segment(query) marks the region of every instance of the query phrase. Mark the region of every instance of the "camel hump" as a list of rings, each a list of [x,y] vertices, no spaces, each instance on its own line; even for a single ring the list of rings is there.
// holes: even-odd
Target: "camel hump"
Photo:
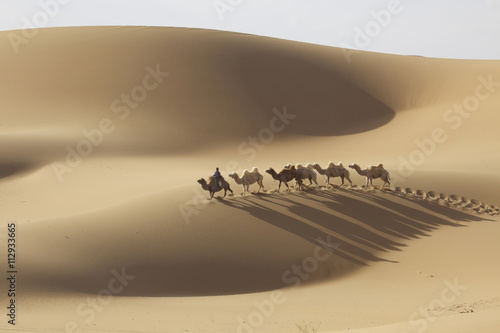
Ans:
[[[342,162],[339,162],[338,166],[340,167],[344,167],[343,166]]]
[[[243,175],[248,175],[250,173],[248,169],[244,169],[243,171]]]
[[[330,161],[328,165],[330,166],[328,167],[332,167],[335,166],[335,163],[331,161]]]
[[[253,167],[252,171],[250,172],[255,173],[259,173],[258,168],[257,167]]]
[[[383,164],[381,162],[378,166],[378,168],[384,168]]]

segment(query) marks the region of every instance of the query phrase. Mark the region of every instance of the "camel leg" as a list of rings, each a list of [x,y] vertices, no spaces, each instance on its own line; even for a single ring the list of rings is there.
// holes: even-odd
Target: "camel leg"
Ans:
[[[279,193],[280,189],[282,181],[280,180],[278,190]]]
[[[251,184],[247,184],[247,192],[249,192],[249,185]]]
[[[225,189],[224,187],[224,194],[223,198],[225,198],[227,191],[226,187]]]
[[[349,182],[351,187],[353,186],[352,183],[352,182],[349,176],[346,176],[346,178]]]
[[[230,194],[234,196],[234,194],[232,190],[232,188],[231,190],[229,184],[227,190],[228,190],[232,193]]]
[[[344,185],[344,177],[346,176],[342,175],[340,176],[341,178],[341,186]]]
[[[301,179],[300,179],[296,182],[298,183],[298,187],[299,191],[302,190],[302,185],[303,183]]]

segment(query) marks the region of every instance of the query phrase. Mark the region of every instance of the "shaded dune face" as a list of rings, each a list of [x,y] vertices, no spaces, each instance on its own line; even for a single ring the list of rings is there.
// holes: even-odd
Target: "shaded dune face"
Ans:
[[[333,70],[317,64],[301,55],[294,55],[268,50],[249,54],[243,54],[235,58],[239,65],[235,70],[248,93],[264,112],[269,111],[274,107],[286,105],[289,113],[297,115],[286,129],[289,133],[313,136],[332,136],[353,134],[368,131],[384,125],[394,118],[395,114],[393,110],[345,79]]]
[[[111,119],[114,129],[101,148],[111,154],[131,154],[185,151],[202,148],[215,143],[226,143],[230,140],[241,140],[269,126],[275,108],[281,111],[286,106],[288,113],[296,116],[283,130],[282,135],[334,136],[363,132],[382,126],[394,117],[394,111],[347,80],[334,69],[333,60],[340,56],[332,50],[332,64],[311,59],[310,54],[318,51],[329,55],[325,48],[286,41],[224,32],[192,29],[126,28],[67,28],[63,29],[42,29],[35,43],[30,43],[19,56],[11,52],[6,44],[5,61],[0,65],[6,85],[2,87],[5,97],[0,102],[0,106],[5,113],[4,130],[17,129],[16,117],[23,116],[26,120],[22,127],[34,129],[51,127],[60,130],[73,129],[77,140],[81,131],[94,129],[104,117]],[[147,84],[155,86],[143,100],[117,101],[145,82],[144,78],[157,70],[166,75],[146,80]],[[208,132],[210,136],[210,143],[206,140]]]
[[[36,165],[33,165],[25,163],[3,163],[1,164],[0,165],[0,179],[5,178],[16,175],[17,174],[23,174],[30,171],[31,170],[36,168]]]

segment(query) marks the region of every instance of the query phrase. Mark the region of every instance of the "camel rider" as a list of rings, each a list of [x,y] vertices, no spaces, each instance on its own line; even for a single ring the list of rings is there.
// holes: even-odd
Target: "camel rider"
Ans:
[[[222,187],[221,180],[221,175],[219,171],[219,169],[217,166],[216,171],[214,174],[215,179],[217,187],[220,188]]]

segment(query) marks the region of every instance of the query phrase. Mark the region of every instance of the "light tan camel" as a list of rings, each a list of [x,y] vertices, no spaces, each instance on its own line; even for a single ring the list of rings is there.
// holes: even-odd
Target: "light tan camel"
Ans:
[[[390,186],[390,178],[389,173],[385,168],[384,170],[383,164],[379,164],[378,166],[370,166],[363,170],[355,163],[351,164],[353,165],[349,165],[349,167],[355,169],[359,175],[364,176],[367,178],[366,182],[366,186],[370,185],[373,186],[372,180],[375,179],[379,178],[384,181],[384,183],[382,187],[383,188],[386,184]]]
[[[278,174],[273,168],[266,170],[266,173],[270,174],[273,178],[275,180],[279,181],[279,183],[278,192],[279,192],[281,185],[283,181],[290,192],[290,189],[287,183],[293,179],[297,180],[296,181],[299,185],[299,190],[302,183],[302,179],[301,181],[300,175],[297,171],[294,166],[289,167],[291,168],[286,168],[282,169]]]
[[[323,169],[316,163],[311,166],[320,174],[326,176],[326,181],[324,182],[328,185],[326,186],[330,185],[329,180],[330,178],[339,177],[340,177],[342,181],[341,186],[344,185],[344,178],[346,178],[349,182],[352,187],[352,182],[350,178],[350,172],[346,169],[343,167],[342,163],[339,163],[339,165],[336,165],[332,162],[331,161],[326,169]]]
[[[309,179],[310,183],[309,185],[312,185],[313,180],[316,185],[316,189],[318,186],[317,179],[317,175],[313,168],[312,164],[308,164],[304,167],[299,163],[298,162],[295,166],[295,171],[296,169],[299,174],[301,179]],[[292,166],[289,164],[285,166],[285,169],[290,169]]]
[[[249,186],[255,183],[258,183],[259,187],[258,191],[256,192],[259,192],[261,188],[264,189],[262,181],[263,181],[263,176],[261,175],[256,167],[254,167],[251,172],[245,169],[242,174],[241,179],[236,172],[229,174],[229,177],[233,178],[236,183],[240,185],[243,185],[243,193],[245,196],[245,193],[249,191]]]
[[[216,185],[215,177],[211,176],[209,177],[209,181],[208,185],[204,178],[199,179],[198,181],[201,185],[203,189],[204,190],[209,191],[210,195],[210,200],[212,199],[215,193],[223,189],[224,189],[224,197],[225,197],[228,190],[233,194],[233,192],[230,188],[230,186],[228,182],[224,180],[224,179],[221,175],[220,180],[221,186]]]

